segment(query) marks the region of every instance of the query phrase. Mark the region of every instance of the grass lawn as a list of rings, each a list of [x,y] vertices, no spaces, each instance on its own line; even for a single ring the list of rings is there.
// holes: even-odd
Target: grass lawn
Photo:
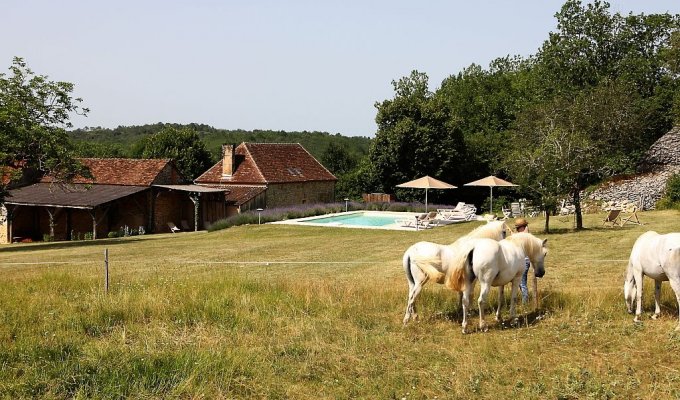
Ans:
[[[662,286],[662,318],[651,320],[653,284],[645,285],[646,312],[641,325],[635,325],[625,310],[622,292],[623,276],[632,243],[643,231],[680,231],[680,213],[674,210],[638,213],[645,226],[601,228],[603,215],[585,215],[586,230],[574,233],[571,222],[551,218],[552,234],[542,234],[543,218],[529,219],[531,232],[549,242],[545,277],[539,281],[541,305],[537,313],[528,306],[519,306],[521,327],[495,323],[488,309],[489,332],[462,335],[457,294],[429,282],[418,300],[420,321],[402,327],[408,289],[400,261],[404,249],[420,239],[449,244],[479,224],[466,223],[417,232],[269,225],[240,226],[221,231],[156,235],[82,242],[35,243],[0,246],[0,398],[263,398],[272,399],[365,398],[426,399],[439,398],[680,398],[680,334],[673,333],[679,315],[675,297],[667,283]],[[103,253],[108,247],[110,258],[110,292],[104,294]],[[492,306],[497,302],[495,289],[489,299]],[[476,324],[476,299],[471,320]]]

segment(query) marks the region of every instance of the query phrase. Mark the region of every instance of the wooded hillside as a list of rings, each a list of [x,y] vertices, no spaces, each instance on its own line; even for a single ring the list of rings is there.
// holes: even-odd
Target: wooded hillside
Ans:
[[[233,130],[219,129],[208,125],[193,123],[189,124],[157,123],[138,126],[120,126],[114,129],[97,127],[91,127],[73,130],[69,134],[76,144],[81,156],[103,157],[107,156],[130,157],[137,152],[135,147],[140,145],[142,139],[158,132],[165,128],[170,127],[179,129],[186,128],[196,131],[215,160],[219,157],[221,145],[227,143],[255,142],[268,143],[299,143],[319,160],[331,143],[344,147],[350,155],[358,159],[367,154],[371,138],[363,137],[351,137],[323,132],[294,132],[263,130],[248,131],[239,129]]]

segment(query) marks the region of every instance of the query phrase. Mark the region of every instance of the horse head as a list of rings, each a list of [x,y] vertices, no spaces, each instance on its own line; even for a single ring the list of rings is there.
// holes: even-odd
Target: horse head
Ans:
[[[541,243],[540,250],[534,255],[535,261],[530,258],[534,267],[534,272],[535,276],[539,278],[543,277],[545,273],[544,262],[545,257],[547,254],[547,250],[546,246],[547,242],[547,239],[544,239]]]
[[[543,277],[545,273],[544,260],[547,254],[547,239],[541,240],[529,233],[521,233],[510,236],[508,239],[514,242],[519,246],[523,248],[526,257],[528,257],[531,262],[534,269],[534,275],[539,278]]]
[[[635,303],[635,298],[636,288],[635,281],[633,275],[633,269],[631,264],[629,263],[626,273],[624,284],[624,297],[628,313],[633,315],[633,310]]]

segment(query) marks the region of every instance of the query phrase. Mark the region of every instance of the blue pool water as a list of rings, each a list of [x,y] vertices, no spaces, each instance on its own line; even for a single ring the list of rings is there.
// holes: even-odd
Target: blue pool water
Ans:
[[[383,226],[395,224],[397,220],[404,219],[404,216],[392,215],[383,215],[367,213],[353,213],[353,214],[333,216],[329,217],[323,217],[299,221],[300,223],[321,224],[326,224],[338,226],[348,225],[357,226]]]

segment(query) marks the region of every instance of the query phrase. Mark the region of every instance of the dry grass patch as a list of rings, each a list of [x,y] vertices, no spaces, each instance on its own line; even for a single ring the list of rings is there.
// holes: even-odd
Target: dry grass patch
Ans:
[[[674,357],[680,346],[680,337],[674,334],[678,310],[671,289],[664,284],[662,319],[635,325],[625,310],[621,291],[626,258],[636,237],[646,230],[680,231],[677,211],[641,213],[645,227],[599,228],[601,216],[586,216],[586,225],[596,227],[580,232],[570,231],[570,223],[553,220],[557,234],[541,235],[542,219],[529,220],[532,232],[550,240],[545,277],[540,282],[542,300],[539,313],[520,305],[521,321],[519,328],[495,323],[489,333],[461,334],[457,294],[428,283],[419,300],[419,323],[401,326],[408,288],[401,268],[401,255],[408,246],[421,239],[449,244],[478,225],[464,224],[417,232],[340,229],[278,225],[243,226],[216,232],[148,236],[90,242],[0,246],[0,392],[3,397],[300,398],[491,398],[514,396],[525,398],[670,398],[680,396],[680,367]],[[110,249],[112,289],[107,296],[102,291],[103,249]],[[646,308],[649,316],[652,284],[646,286]],[[492,307],[497,300],[494,290],[490,300]],[[57,262],[65,264],[15,264]]]

